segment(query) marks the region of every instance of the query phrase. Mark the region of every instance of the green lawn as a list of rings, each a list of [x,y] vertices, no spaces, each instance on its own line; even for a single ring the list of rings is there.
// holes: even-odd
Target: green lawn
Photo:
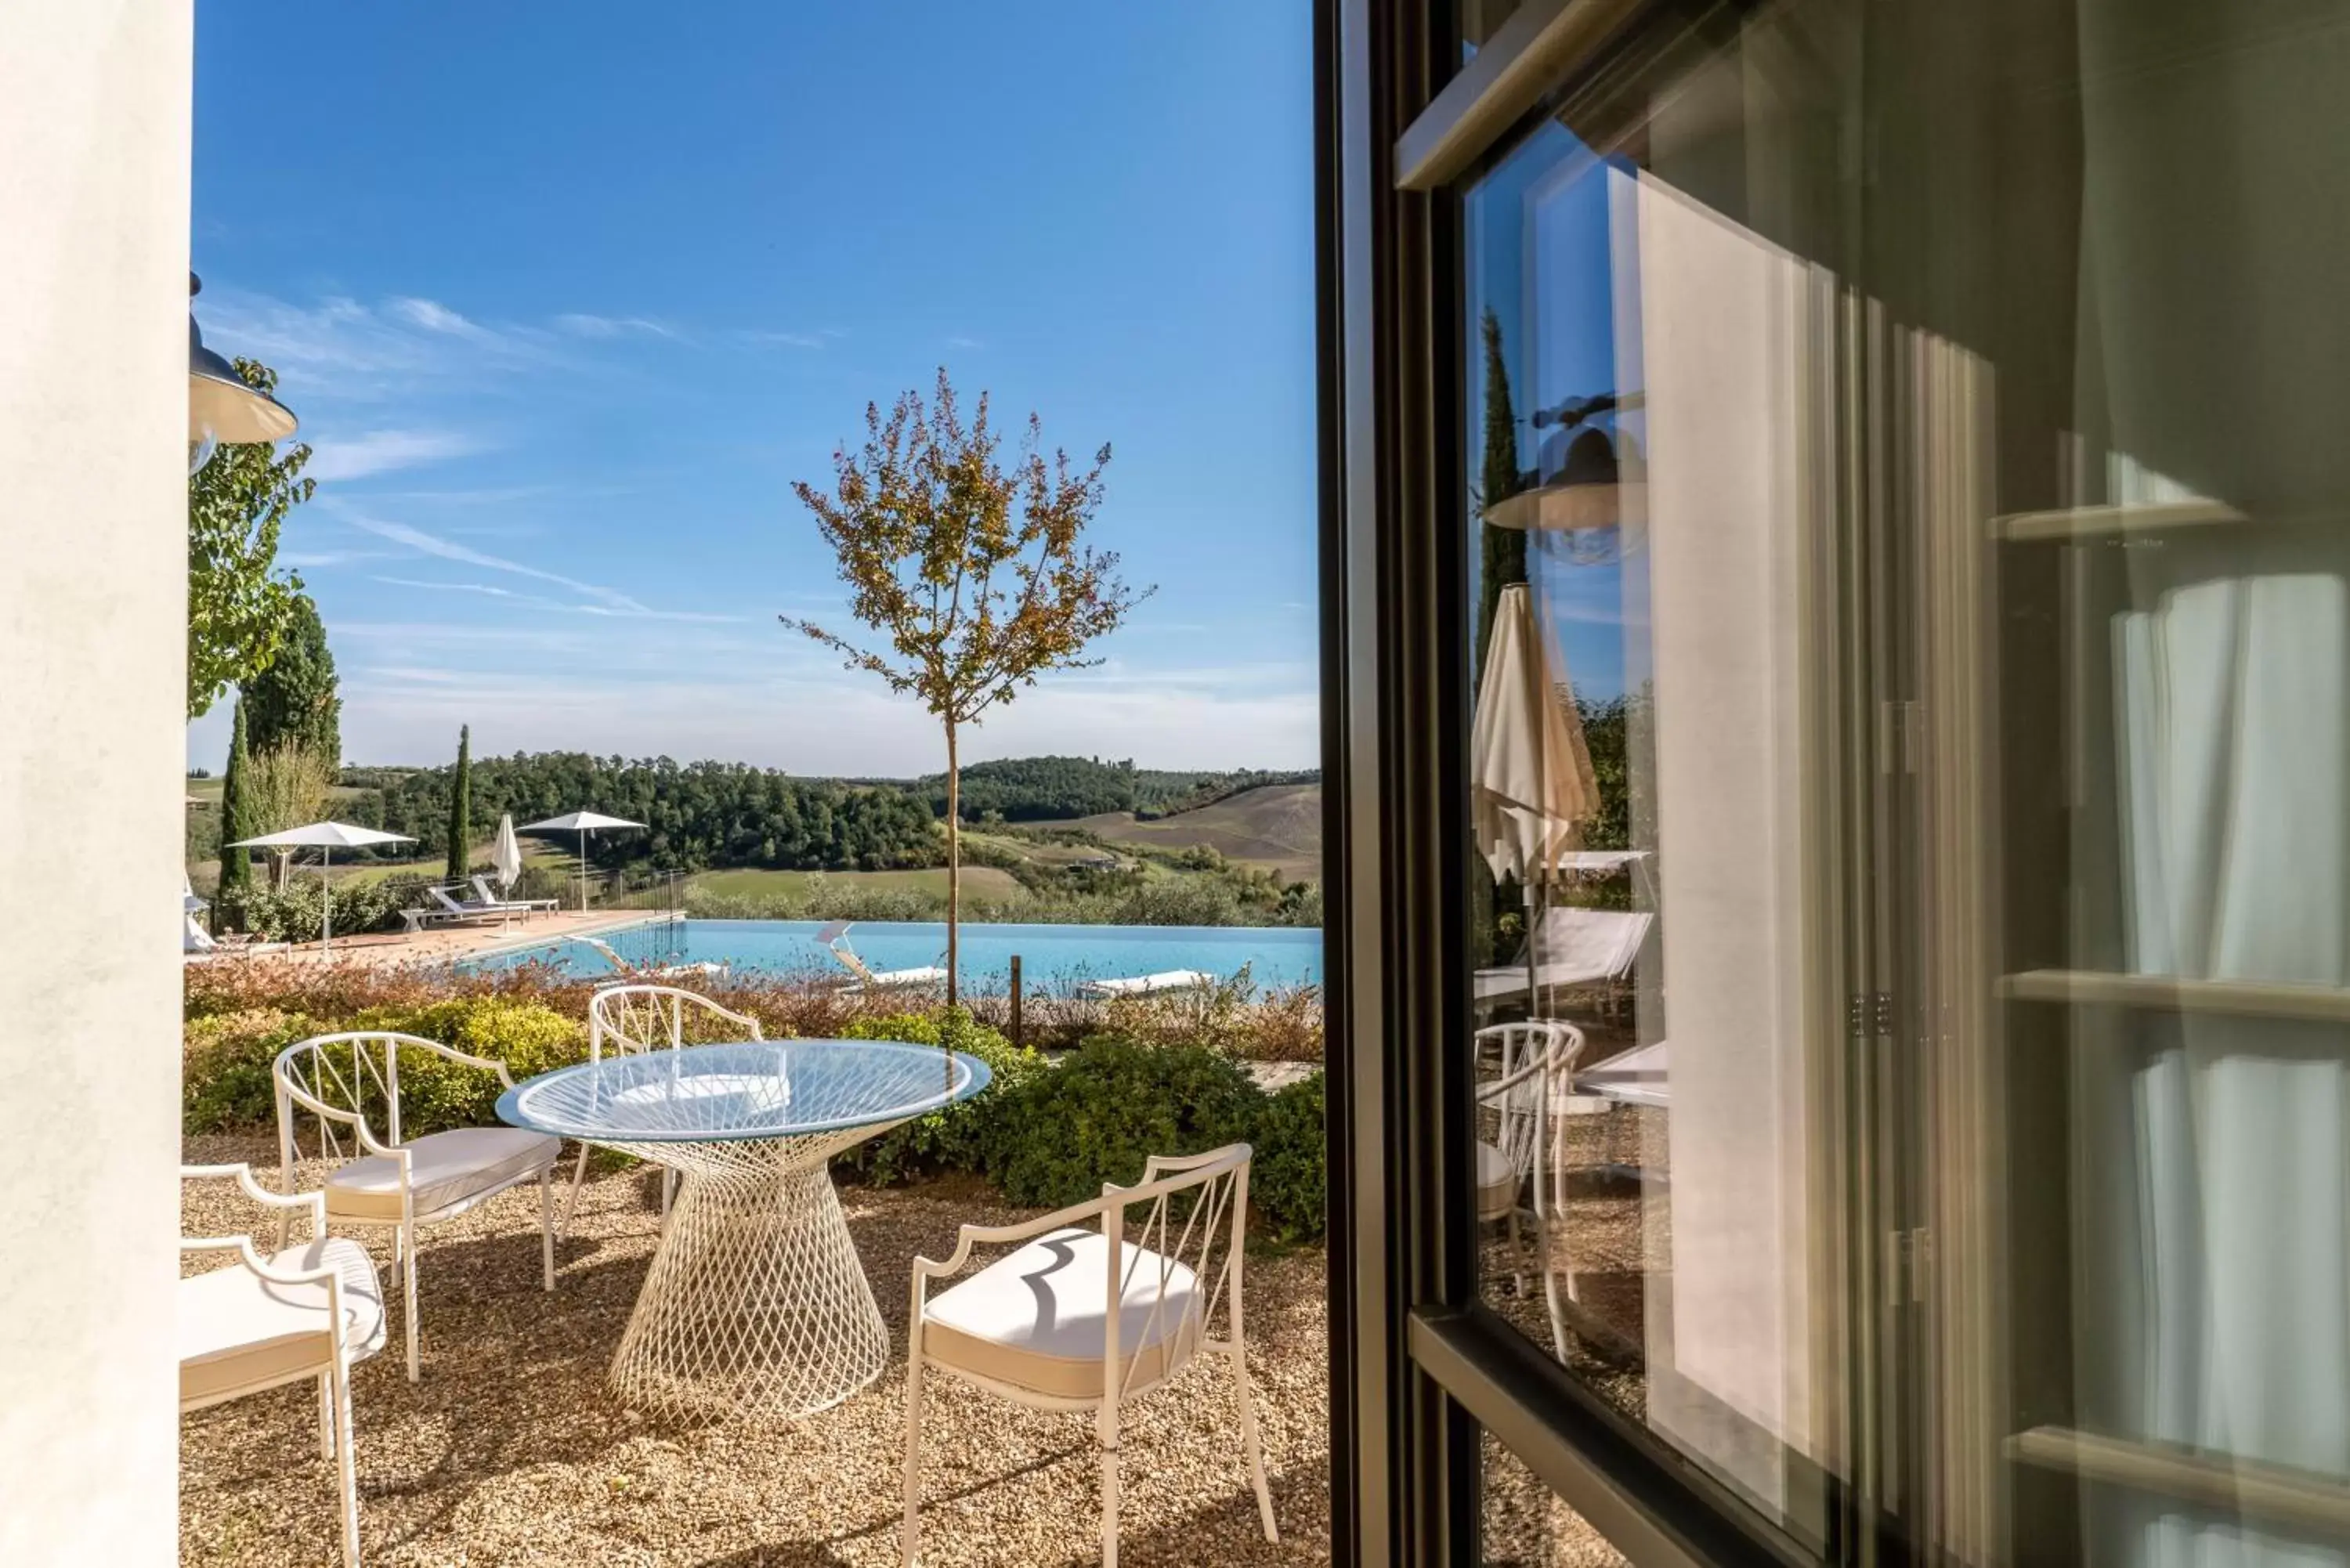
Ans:
[[[827,887],[920,891],[944,897],[947,875],[943,867],[910,870],[814,872],[760,868],[734,868],[694,873],[690,879],[691,886],[715,896],[748,898],[802,896],[807,891],[810,877],[821,876]],[[987,867],[964,867],[962,874],[965,893],[990,898],[1006,898],[1019,891],[1019,884],[1007,871]]]

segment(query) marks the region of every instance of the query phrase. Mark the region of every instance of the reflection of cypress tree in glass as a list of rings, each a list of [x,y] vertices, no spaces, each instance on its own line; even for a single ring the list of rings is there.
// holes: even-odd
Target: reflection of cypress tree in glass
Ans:
[[[1518,465],[1516,421],[1497,317],[1490,307],[1482,315],[1481,334],[1485,367],[1482,459],[1478,494],[1480,547],[1479,601],[1472,649],[1472,691],[1481,688],[1501,591],[1505,586],[1526,580],[1526,533],[1495,526],[1482,520],[1492,507],[1520,493],[1525,482]],[[1481,857],[1472,857],[1469,872],[1472,946],[1484,950],[1472,955],[1481,965],[1506,961],[1523,929],[1516,881],[1498,888]]]
[[[231,738],[224,771],[221,805],[222,830],[217,901],[225,907],[223,913],[233,912],[251,886],[250,850],[225,847],[231,843],[268,831],[255,825],[246,788],[249,764],[248,723],[241,694],[234,711]]]
[[[1482,513],[1518,493],[1525,484],[1518,462],[1516,419],[1502,348],[1500,325],[1494,311],[1486,309],[1480,325],[1485,365],[1482,462],[1479,492],[1481,520],[1480,600],[1472,654],[1472,682],[1481,681],[1501,589],[1509,584],[1526,580],[1526,533],[1482,524]]]

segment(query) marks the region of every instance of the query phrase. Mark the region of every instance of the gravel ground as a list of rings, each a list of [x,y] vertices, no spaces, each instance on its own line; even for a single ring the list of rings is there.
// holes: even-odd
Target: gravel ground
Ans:
[[[396,1305],[390,1344],[353,1377],[363,1550],[374,1564],[814,1565],[896,1564],[903,1361],[847,1403],[803,1421],[673,1426],[638,1417],[610,1396],[604,1374],[656,1242],[658,1218],[651,1172],[641,1168],[590,1177],[550,1295],[540,1291],[536,1188],[519,1189],[428,1233],[421,1258],[423,1382],[405,1382]],[[1228,1375],[1205,1359],[1131,1409],[1125,1424],[1122,1561],[1200,1566],[1328,1562],[1325,1260],[1319,1250],[1261,1250],[1247,1260],[1248,1345],[1282,1544],[1263,1542],[1241,1452]],[[1028,1411],[940,1377],[926,1402],[925,1563],[1058,1565],[1098,1560],[1098,1464],[1089,1416]],[[317,1456],[316,1397],[306,1384],[192,1413],[182,1420],[181,1558],[185,1564],[304,1564],[337,1562],[333,1466]],[[849,1225],[901,1356],[910,1258],[946,1255],[960,1222],[1003,1223],[1020,1218],[979,1185],[941,1182],[904,1190],[843,1189]],[[260,1211],[223,1182],[187,1188],[185,1234],[250,1231]],[[184,1149],[191,1163],[247,1159],[274,1175],[270,1138],[196,1137]]]

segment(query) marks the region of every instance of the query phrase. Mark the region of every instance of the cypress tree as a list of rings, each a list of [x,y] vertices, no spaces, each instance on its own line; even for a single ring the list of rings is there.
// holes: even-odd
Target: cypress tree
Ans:
[[[451,882],[463,883],[470,868],[470,726],[461,728],[460,747],[452,782],[446,876]]]
[[[339,769],[340,756],[338,682],[335,664],[315,602],[304,593],[294,597],[285,634],[268,667],[248,680],[241,690],[240,700],[249,710],[249,746],[256,754],[292,743],[323,760],[330,769]]]
[[[234,710],[229,750],[223,782],[220,867],[217,896],[224,904],[235,904],[251,888],[250,851],[226,847],[233,842],[255,836],[258,830],[251,823],[252,811],[244,797],[245,773],[249,763],[246,712],[241,694]]]
[[[1483,511],[1518,493],[1523,486],[1519,467],[1516,423],[1497,316],[1490,307],[1482,315],[1481,333],[1485,361],[1482,457],[1480,489]],[[1526,581],[1527,535],[1522,531],[1500,528],[1487,524],[1481,527],[1480,601],[1472,657],[1476,680],[1482,680],[1500,592],[1507,584]]]

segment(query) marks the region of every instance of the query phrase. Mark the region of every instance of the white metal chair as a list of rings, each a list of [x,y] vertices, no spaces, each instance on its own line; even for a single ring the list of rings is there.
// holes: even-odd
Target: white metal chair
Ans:
[[[261,1188],[247,1164],[181,1167],[182,1179],[234,1179],[247,1196],[268,1208],[310,1210],[312,1240],[263,1258],[248,1235],[182,1239],[182,1252],[234,1251],[240,1263],[180,1281],[175,1323],[180,1361],[180,1409],[183,1413],[298,1381],[315,1380],[318,1389],[321,1455],[338,1462],[344,1563],[359,1568],[359,1541],[349,1383],[349,1367],[381,1349],[387,1339],[380,1282],[365,1250],[351,1241],[328,1238],[324,1193],[276,1196]]]
[[[915,1259],[911,1279],[902,1543],[907,1568],[919,1561],[920,1427],[926,1371],[935,1368],[1019,1404],[1051,1410],[1094,1409],[1101,1451],[1104,1568],[1116,1568],[1119,1506],[1118,1434],[1121,1406],[1169,1381],[1204,1348],[1229,1355],[1240,1407],[1243,1440],[1266,1541],[1278,1541],[1243,1350],[1243,1263],[1250,1147],[1239,1143],[1201,1155],[1150,1158],[1139,1185],[1105,1185],[1101,1198],[1002,1228],[964,1225],[949,1260]],[[962,1271],[977,1245],[1027,1243],[930,1299],[930,1282]],[[1209,1328],[1221,1302],[1228,1312],[1228,1337],[1214,1339]],[[1128,1210],[1143,1212],[1137,1241],[1126,1241]]]
[[[345,1161],[328,1176],[323,1190],[326,1217],[332,1223],[393,1230],[395,1267],[402,1273],[408,1378],[420,1379],[417,1261],[420,1227],[457,1217],[511,1187],[534,1179],[539,1181],[544,1289],[554,1290],[552,1170],[561,1153],[559,1138],[504,1126],[456,1128],[402,1141],[398,1069],[401,1052],[414,1049],[494,1073],[507,1088],[515,1082],[504,1062],[476,1057],[429,1039],[390,1032],[348,1032],[310,1038],[286,1048],[273,1064],[280,1137],[282,1191],[293,1191],[297,1109],[317,1118],[323,1155]],[[388,1137],[380,1140],[368,1118],[370,1085],[383,1112]]]
[[[622,983],[604,986],[592,994],[589,1005],[589,1061],[599,1062],[604,1054],[633,1054],[654,1049],[671,1049],[713,1042],[710,1032],[716,1023],[716,1044],[764,1039],[756,1018],[730,1010],[700,993],[679,987],[652,983]],[[589,1150],[583,1142],[556,1235],[567,1234],[582,1186]],[[666,1221],[679,1174],[673,1168],[664,1168],[661,1190],[661,1213]]]
[[[1518,1224],[1522,1214],[1532,1218],[1536,1256],[1558,1355],[1565,1356],[1565,1325],[1551,1260],[1553,1219],[1564,1210],[1565,1101],[1573,1095],[1574,1070],[1586,1044],[1580,1030],[1559,1021],[1538,1020],[1490,1026],[1475,1033],[1480,1066],[1495,1061],[1497,1071],[1475,1090],[1479,1130],[1476,1147],[1479,1220],[1507,1223],[1515,1289],[1524,1293],[1523,1251]],[[1567,1298],[1575,1299],[1572,1260],[1567,1262]]]

